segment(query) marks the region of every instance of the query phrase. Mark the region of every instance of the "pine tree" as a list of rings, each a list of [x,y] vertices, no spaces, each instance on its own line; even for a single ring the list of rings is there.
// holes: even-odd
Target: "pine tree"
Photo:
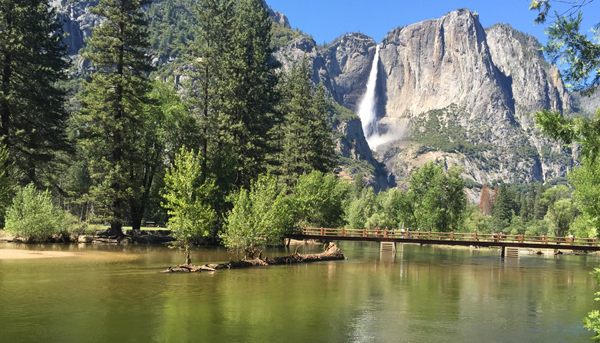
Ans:
[[[233,148],[229,137],[230,123],[224,109],[225,95],[230,76],[225,73],[226,61],[231,59],[232,55],[231,38],[231,28],[234,17],[234,1],[228,0],[201,0],[196,7],[196,19],[198,24],[193,41],[190,46],[189,62],[193,66],[187,74],[189,81],[185,83],[189,114],[194,118],[199,129],[197,148],[202,158],[202,177],[214,179],[216,188],[213,206],[220,213],[224,213],[227,209],[224,198],[230,193],[236,174],[236,165],[232,152]]]
[[[506,184],[502,183],[498,186],[497,195],[495,201],[493,205],[492,213],[493,217],[493,224],[497,230],[502,230],[509,226],[513,215],[514,199],[510,196],[512,195],[508,188]]]
[[[337,165],[337,156],[333,139],[329,124],[327,120],[328,110],[328,105],[325,88],[322,83],[319,83],[313,98],[314,115],[313,122],[313,127],[311,131],[313,138],[313,147],[317,157],[312,162],[312,169],[323,172],[331,172]]]
[[[238,0],[236,4],[230,30],[229,51],[221,57],[223,78],[220,91],[223,100],[221,104],[222,115],[220,119],[221,127],[227,128],[220,132],[221,138],[229,148],[235,162],[235,174],[231,182],[240,187],[250,187],[250,182],[268,169],[268,157],[272,150],[272,131],[277,120],[274,109],[278,99],[275,89],[278,80],[275,72],[279,64],[272,58],[271,35],[272,22],[260,0]]]
[[[528,203],[527,203],[529,215],[528,217],[528,221],[530,221],[534,219],[535,214],[535,210],[536,192],[536,188],[534,183],[531,183],[530,186],[528,197]]]
[[[65,71],[69,65],[65,58],[67,48],[59,42],[64,36],[61,22],[57,19],[56,12],[50,5],[48,0],[0,0],[0,68],[2,75],[0,82],[0,137],[11,153],[9,163],[16,165],[11,177],[24,185],[30,182],[40,182],[39,172],[44,170],[59,151],[70,150],[65,133],[66,123],[68,117],[64,107],[65,91],[56,86],[58,82],[66,79]]]
[[[146,23],[142,7],[150,2],[146,0],[102,0],[91,11],[105,20],[93,29],[91,37],[88,41],[88,49],[82,56],[91,62],[93,73],[86,85],[81,99],[82,109],[78,119],[81,127],[81,141],[87,147],[91,162],[91,175],[95,183],[90,192],[105,211],[104,216],[111,223],[110,233],[122,236],[122,224],[127,203],[134,204],[145,200],[138,198],[147,194],[145,186],[136,183],[140,173],[152,173],[144,164],[147,158],[154,158],[146,155],[146,138],[139,137],[149,133],[150,128],[145,126],[147,106],[150,102],[148,96],[151,86],[147,78],[147,73],[152,70],[146,50],[149,46],[147,39]],[[151,147],[155,153],[157,147]]]
[[[544,183],[540,183],[536,191],[536,193],[533,211],[533,219],[536,220],[542,220],[544,217],[546,213],[547,209],[547,207],[541,200],[543,197],[543,193],[545,192],[545,188],[543,184]]]
[[[530,219],[531,213],[529,210],[527,194],[523,192],[520,197],[520,210],[519,214],[521,217],[523,222],[528,222]]]
[[[316,170],[324,172],[331,172],[336,162],[331,132],[326,120],[327,106],[324,89],[321,84],[314,92],[306,56],[299,66],[294,64],[289,74],[285,77],[282,89],[282,105],[280,110],[284,115],[284,121],[281,129],[282,135],[281,153],[278,159],[280,165],[278,172],[282,180],[289,185],[293,184],[300,175]]]

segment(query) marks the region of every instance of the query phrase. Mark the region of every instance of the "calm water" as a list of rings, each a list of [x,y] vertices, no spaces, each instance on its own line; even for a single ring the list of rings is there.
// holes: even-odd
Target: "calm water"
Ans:
[[[77,257],[27,260],[0,260],[0,342],[334,342],[588,342],[591,335],[579,324],[587,312],[600,306],[593,303],[593,293],[599,289],[588,274],[600,261],[596,256],[562,256],[558,257],[524,256],[519,260],[501,260],[495,250],[455,250],[429,247],[407,246],[393,258],[390,252],[380,256],[377,244],[340,242],[340,246],[349,259],[345,261],[221,271],[211,273],[172,275],[158,273],[162,268],[182,262],[182,255],[163,247],[50,245],[31,246],[0,243],[0,248],[76,251]],[[196,262],[228,261],[231,257],[222,249],[202,249],[193,256]],[[282,249],[268,254],[290,254]]]

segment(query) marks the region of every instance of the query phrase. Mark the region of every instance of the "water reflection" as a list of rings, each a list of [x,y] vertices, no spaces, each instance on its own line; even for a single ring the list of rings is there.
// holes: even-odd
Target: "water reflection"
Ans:
[[[64,251],[77,253],[76,259],[0,260],[0,331],[5,342],[226,342],[390,342],[442,342],[587,341],[590,336],[580,325],[581,318],[593,308],[593,293],[597,288],[588,272],[599,264],[597,256],[544,256],[527,255],[518,260],[501,260],[497,251],[490,249],[460,250],[399,244],[397,254],[379,252],[379,244],[340,242],[341,247],[349,259],[345,261],[221,271],[189,275],[165,275],[157,272],[182,261],[182,254],[164,247],[134,246],[22,245],[0,244],[0,248]],[[202,263],[221,262],[236,258],[221,247],[195,250],[194,260]],[[269,256],[291,254],[294,249],[267,250]],[[305,253],[317,251],[321,246],[307,246],[298,250]]]

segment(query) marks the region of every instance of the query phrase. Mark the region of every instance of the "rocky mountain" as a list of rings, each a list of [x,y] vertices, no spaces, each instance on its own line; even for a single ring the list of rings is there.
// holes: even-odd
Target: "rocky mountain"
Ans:
[[[394,142],[375,147],[379,157],[385,159],[389,169],[396,175],[408,175],[411,169],[431,159],[443,160],[447,165],[456,164],[464,165],[464,176],[479,184],[496,180],[511,182],[547,181],[555,178],[564,177],[576,158],[556,144],[543,137],[535,127],[530,114],[543,108],[569,113],[573,111],[571,97],[564,88],[556,67],[549,65],[538,50],[539,44],[536,39],[513,29],[508,25],[499,24],[485,30],[480,24],[478,14],[465,9],[458,9],[438,19],[429,20],[393,30],[382,40],[379,65],[378,113],[381,125],[388,134],[402,133]]]
[[[462,165],[471,191],[471,199],[475,201],[480,184],[498,181],[513,182],[547,181],[565,176],[578,157],[577,151],[566,150],[546,138],[535,128],[531,114],[543,108],[561,111],[566,114],[579,111],[593,112],[598,98],[575,99],[565,90],[556,67],[548,64],[538,49],[540,45],[535,38],[516,30],[505,24],[498,24],[486,29],[480,24],[478,14],[467,9],[459,9],[437,19],[429,20],[391,30],[381,42],[377,65],[376,108],[379,131],[377,136],[365,137],[360,120],[355,114],[365,93],[377,46],[373,39],[361,33],[345,34],[326,46],[317,45],[310,36],[289,29],[290,25],[285,15],[273,10],[263,1],[272,19],[290,32],[273,56],[287,69],[306,56],[313,69],[313,81],[323,83],[332,99],[332,128],[338,140],[337,146],[345,161],[345,173],[367,172],[369,183],[379,189],[395,185],[394,178],[401,185],[415,168],[433,159],[450,165]],[[98,19],[88,11],[95,1],[54,0],[53,4],[65,20],[71,54],[76,55]],[[191,0],[155,0],[152,6],[160,8],[190,9]],[[177,57],[174,53],[159,59],[167,65]],[[166,26],[178,17],[172,17],[159,23]],[[174,32],[175,37],[190,33]]]
[[[377,80],[377,113],[380,137],[369,137],[375,158],[385,164],[388,170],[400,183],[408,177],[413,169],[430,160],[443,161],[447,166],[462,165],[469,185],[475,186],[499,180],[510,182],[547,181],[565,176],[568,170],[576,161],[576,154],[547,139],[535,128],[531,114],[543,108],[569,113],[573,111],[573,100],[564,87],[556,67],[548,64],[538,49],[540,45],[535,38],[512,29],[509,25],[501,24],[485,29],[480,24],[478,14],[466,9],[460,9],[438,18],[391,30],[380,45]],[[342,36],[328,47],[317,47],[309,37],[299,37],[277,52],[276,56],[288,69],[292,62],[301,60],[304,55],[312,62],[314,82],[322,82],[327,88],[332,98],[345,107],[355,112],[364,93],[375,53],[376,43],[367,35],[356,33]],[[352,139],[362,143],[362,139],[350,135]],[[370,157],[368,153],[360,149],[361,155]],[[476,201],[477,196],[473,190],[471,198]]]

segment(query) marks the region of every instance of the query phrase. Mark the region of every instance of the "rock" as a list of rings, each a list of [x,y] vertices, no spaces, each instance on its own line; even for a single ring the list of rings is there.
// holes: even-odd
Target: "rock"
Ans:
[[[392,144],[377,149],[377,158],[387,157],[386,166],[400,180],[409,175],[411,170],[427,161],[437,160],[449,165],[464,165],[464,176],[478,183],[501,179],[507,182],[521,182],[544,181],[564,176],[574,164],[572,152],[545,138],[535,129],[530,114],[543,108],[571,113],[572,99],[563,86],[556,69],[548,64],[537,50],[539,43],[532,37],[519,32],[506,25],[496,25],[486,30],[480,24],[478,14],[467,9],[458,9],[438,19],[428,20],[405,27],[392,30],[381,43],[378,94],[378,116],[383,116],[382,123],[404,123],[407,132],[398,139],[404,145]],[[433,137],[439,135],[441,139],[470,146],[472,151],[458,147],[445,150],[425,142],[430,150],[419,153],[423,137]],[[432,119],[439,123],[432,127]]]
[[[86,235],[79,235],[77,238],[77,242],[80,243],[92,243],[94,239],[94,237]]]

